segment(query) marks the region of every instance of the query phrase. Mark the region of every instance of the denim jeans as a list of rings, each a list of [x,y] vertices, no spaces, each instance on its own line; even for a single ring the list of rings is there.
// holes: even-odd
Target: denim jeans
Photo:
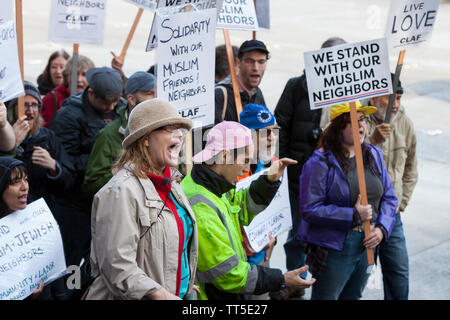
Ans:
[[[382,268],[384,289],[384,300],[407,300],[409,291],[409,264],[405,238],[404,235],[400,213],[396,214],[396,215],[396,221],[388,241],[383,243],[380,247],[379,250],[380,263]]]
[[[317,281],[312,288],[311,300],[353,300],[360,299],[370,275],[367,271],[368,264],[367,259],[366,248],[363,246],[364,232],[350,231],[345,240],[343,251],[329,249],[328,254],[328,260],[326,270],[317,275],[312,272]]]

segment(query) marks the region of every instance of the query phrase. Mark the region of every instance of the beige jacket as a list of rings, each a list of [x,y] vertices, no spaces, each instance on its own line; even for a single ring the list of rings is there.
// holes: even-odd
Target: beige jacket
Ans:
[[[417,161],[416,152],[416,136],[412,121],[406,116],[404,106],[401,106],[396,116],[391,122],[391,132],[389,138],[384,142],[377,146],[382,148],[384,160],[393,184],[395,193],[398,199],[399,206],[398,211],[403,212],[408,204],[418,179]],[[374,115],[370,115],[367,124],[367,131],[366,140],[372,134],[375,128],[378,123]]]
[[[178,233],[176,220],[172,212],[166,206],[158,219],[158,213],[164,205],[150,179],[142,179],[135,176],[131,170],[122,169],[95,195],[92,207],[91,228],[92,233],[91,252],[91,259],[92,275],[96,278],[90,289],[86,299],[90,300],[133,299],[143,299],[146,294],[151,293],[163,287],[174,295],[176,290],[176,277],[178,262]],[[180,184],[172,179],[171,190],[177,201],[188,211],[193,223],[193,232],[189,247],[190,279],[188,295],[191,293],[196,270],[198,254],[198,237],[195,217],[188,200],[182,190]],[[182,175],[172,168],[172,177]]]

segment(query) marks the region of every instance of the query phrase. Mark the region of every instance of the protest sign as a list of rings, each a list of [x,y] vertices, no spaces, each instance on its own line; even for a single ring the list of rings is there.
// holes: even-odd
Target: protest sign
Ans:
[[[22,300],[31,294],[37,287],[40,282],[49,283],[63,275],[66,271],[66,267],[61,236],[59,228],[45,201],[42,198],[30,204],[25,209],[13,212],[0,220],[0,300]]]
[[[333,105],[377,96],[390,94],[392,91],[392,84],[389,66],[389,60],[386,42],[386,38],[382,38],[358,43],[346,44],[304,53],[305,69],[311,109],[318,109],[329,105]]]
[[[287,174],[285,170],[282,178],[282,182],[275,196],[267,208],[258,214],[249,225],[243,227],[249,244],[254,251],[259,252],[266,246],[269,241],[268,233],[275,237],[292,228],[292,222],[287,179]],[[236,190],[244,189],[250,186],[251,182],[255,180],[264,174],[267,174],[268,170],[264,170],[238,182],[236,186]]]
[[[431,36],[433,28],[435,22],[440,0],[396,0],[391,2],[386,30],[386,38],[390,49],[404,49],[407,47],[419,45],[429,40]]]
[[[102,45],[103,41],[106,9],[106,0],[79,1],[61,0],[52,0],[49,25],[49,41],[68,43],[78,43]]]
[[[126,0],[126,1],[134,4],[143,9],[156,10],[157,4],[157,0]]]
[[[270,28],[270,0],[257,0],[255,3],[255,7],[257,18],[257,20],[259,28],[271,29]]]
[[[202,10],[216,8],[221,8],[223,0],[159,0],[157,8],[159,9],[164,8],[168,8],[172,7],[174,8],[178,7],[179,12],[183,11],[183,6],[190,4],[194,6],[198,10]],[[146,47],[146,51],[150,51],[157,47],[158,40],[157,39],[157,32],[155,24],[156,20],[156,13],[155,13],[149,37],[147,43]],[[216,13],[218,16],[218,11]]]
[[[24,94],[24,91],[19,62],[18,48],[17,44],[15,18],[14,13],[14,0],[7,0],[0,3],[0,85],[0,101],[4,102],[12,99]]]
[[[157,14],[158,43],[157,60],[157,97],[168,101],[176,107],[180,115],[194,121],[194,127],[206,126],[214,123],[214,76],[216,9],[207,9],[199,11],[164,15]]]
[[[258,21],[256,15],[254,4],[253,0],[224,0],[219,15],[217,22],[217,29],[231,29],[235,30],[256,31],[258,28]]]

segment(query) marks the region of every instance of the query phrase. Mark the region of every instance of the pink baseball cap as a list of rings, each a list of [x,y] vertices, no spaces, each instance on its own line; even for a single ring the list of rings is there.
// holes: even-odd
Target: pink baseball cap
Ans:
[[[192,158],[193,162],[197,163],[206,162],[222,151],[236,149],[248,146],[253,144],[251,130],[238,122],[230,121],[223,121],[212,128],[208,134],[205,148],[194,156]]]

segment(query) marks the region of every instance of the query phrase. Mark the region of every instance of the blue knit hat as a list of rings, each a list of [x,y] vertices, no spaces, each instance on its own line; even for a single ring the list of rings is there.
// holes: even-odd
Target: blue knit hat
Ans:
[[[275,120],[274,116],[267,107],[263,105],[251,104],[247,104],[244,109],[240,114],[240,123],[242,124],[250,129],[256,130],[273,125],[275,124]]]

